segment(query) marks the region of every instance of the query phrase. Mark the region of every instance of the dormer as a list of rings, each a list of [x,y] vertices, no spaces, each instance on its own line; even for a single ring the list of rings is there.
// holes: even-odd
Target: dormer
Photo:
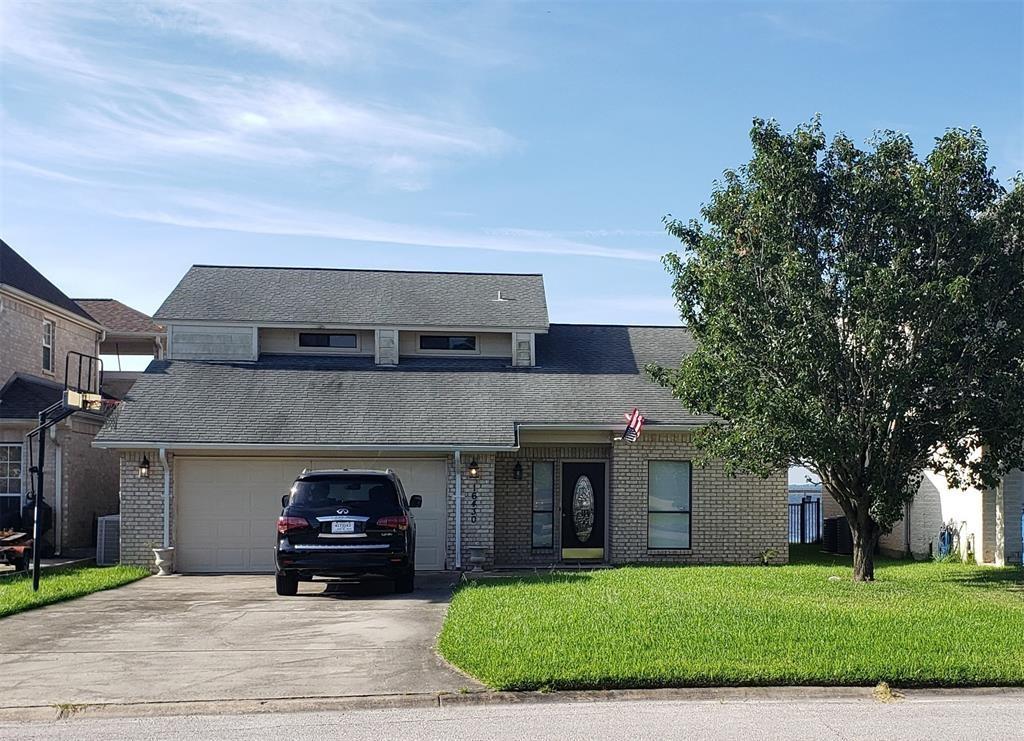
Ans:
[[[372,357],[377,366],[397,366],[403,359],[446,358],[506,359],[510,367],[535,365],[535,335],[548,332],[548,320],[542,275],[533,274],[473,273],[297,268],[267,268],[193,265],[154,316],[168,327],[168,357],[174,359],[255,360],[262,354],[328,355]]]

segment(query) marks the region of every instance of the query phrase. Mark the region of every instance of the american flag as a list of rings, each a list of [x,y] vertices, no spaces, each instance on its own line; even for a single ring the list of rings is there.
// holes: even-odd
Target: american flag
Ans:
[[[638,409],[634,408],[631,413],[623,415],[627,422],[627,426],[622,438],[628,442],[635,442],[639,439],[645,420],[644,416],[639,413]]]

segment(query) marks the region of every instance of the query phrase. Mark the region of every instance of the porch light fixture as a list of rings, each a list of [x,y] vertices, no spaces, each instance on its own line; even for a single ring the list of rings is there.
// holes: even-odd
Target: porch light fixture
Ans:
[[[150,463],[147,456],[144,455],[142,460],[138,468],[138,476],[141,478],[148,478],[150,473]]]
[[[479,477],[480,472],[478,464],[476,460],[472,459],[467,470],[467,475],[471,478],[475,479]]]
[[[517,461],[515,464],[513,471],[513,476],[514,480],[519,481],[523,480],[523,468],[521,462]]]

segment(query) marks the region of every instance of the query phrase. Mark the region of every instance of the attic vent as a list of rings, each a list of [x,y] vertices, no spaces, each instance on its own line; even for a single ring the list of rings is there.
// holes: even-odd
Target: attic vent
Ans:
[[[505,302],[515,300],[508,297],[503,296],[502,290],[498,290],[497,297],[492,301],[501,302]]]

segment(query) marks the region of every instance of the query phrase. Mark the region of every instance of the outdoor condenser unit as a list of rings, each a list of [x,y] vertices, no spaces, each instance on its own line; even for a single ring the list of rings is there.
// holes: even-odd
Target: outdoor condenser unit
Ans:
[[[96,562],[100,566],[116,565],[119,561],[120,519],[120,514],[99,517],[97,521],[97,539]]]

